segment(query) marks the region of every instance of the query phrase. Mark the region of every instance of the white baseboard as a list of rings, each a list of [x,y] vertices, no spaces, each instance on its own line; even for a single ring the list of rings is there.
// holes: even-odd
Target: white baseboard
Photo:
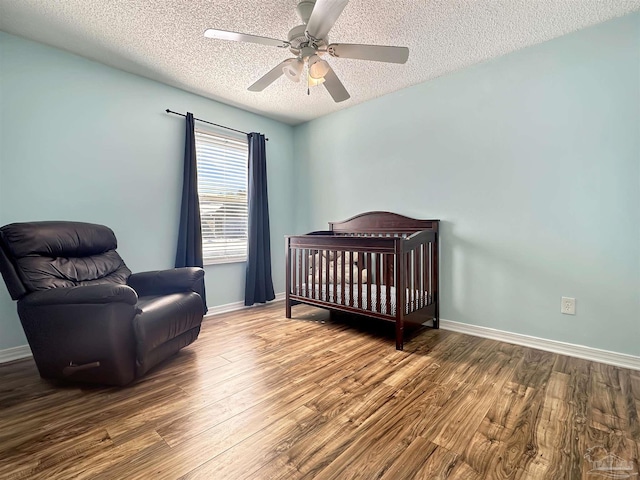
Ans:
[[[208,308],[208,311],[205,317],[206,320],[209,317],[221,314],[249,308],[253,308],[263,306],[267,304],[255,304],[251,306],[245,306],[243,301],[239,301],[231,303],[212,307]],[[275,299],[270,302],[280,301],[285,299],[285,292],[277,293]]]
[[[440,319],[440,325],[442,329],[505,342],[588,360],[636,370],[640,370],[640,357],[579,345],[552,340],[504,331],[487,327],[472,325],[444,319]],[[0,363],[5,363],[24,358],[32,357],[32,353],[28,345],[24,345],[0,350]],[[258,304],[248,307],[242,301],[209,308],[206,318],[224,313],[251,308],[258,308],[264,304]],[[285,293],[277,293],[274,302],[284,300]]]
[[[481,326],[467,324],[444,319],[440,319],[440,327],[443,329],[471,335],[529,347],[560,354],[630,369],[640,370],[640,357],[579,345],[514,333]]]
[[[24,358],[31,357],[32,353],[28,345],[24,345],[20,346],[14,347],[8,349],[0,350],[0,363],[5,363]]]

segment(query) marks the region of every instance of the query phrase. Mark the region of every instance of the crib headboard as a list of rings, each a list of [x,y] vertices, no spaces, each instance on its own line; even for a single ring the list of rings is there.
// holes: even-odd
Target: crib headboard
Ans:
[[[389,212],[377,211],[373,211],[360,214],[340,222],[329,222],[330,231],[336,234],[406,234],[408,235],[421,230],[430,230],[438,232],[438,220],[420,220]]]

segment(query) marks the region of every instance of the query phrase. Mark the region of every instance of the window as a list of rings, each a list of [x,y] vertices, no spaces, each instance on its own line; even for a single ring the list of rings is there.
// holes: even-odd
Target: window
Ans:
[[[246,261],[247,249],[248,214],[247,191],[248,149],[247,138],[236,138],[204,131],[196,130],[195,133],[198,179],[198,187],[202,229],[203,255],[205,264]]]

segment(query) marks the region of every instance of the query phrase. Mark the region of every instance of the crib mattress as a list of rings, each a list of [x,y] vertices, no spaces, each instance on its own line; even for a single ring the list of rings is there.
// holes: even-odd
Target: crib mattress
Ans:
[[[380,290],[380,310],[377,309],[377,286],[371,285],[371,298],[368,298],[367,289],[367,285],[362,285],[362,295],[358,296],[358,284],[345,284],[345,299],[343,304],[342,299],[342,285],[337,285],[329,284],[327,289],[327,284],[315,284],[315,299],[341,306],[350,306],[352,297],[354,298],[353,307],[358,309],[371,311],[392,316],[396,316],[396,290],[394,286],[389,287],[390,303],[390,312],[387,312],[387,302],[386,285],[381,285]],[[405,313],[414,311],[431,303],[429,296],[426,292],[421,292],[417,290],[413,292],[413,302],[411,299],[411,292],[408,288],[405,295],[406,303]],[[301,293],[298,288],[294,288],[293,294],[307,298],[312,299],[312,286],[303,283]]]

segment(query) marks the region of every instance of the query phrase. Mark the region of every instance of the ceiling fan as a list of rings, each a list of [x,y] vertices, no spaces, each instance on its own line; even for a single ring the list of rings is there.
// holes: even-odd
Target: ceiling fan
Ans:
[[[367,60],[403,64],[408,60],[409,49],[404,47],[352,44],[329,43],[327,35],[347,4],[349,0],[301,0],[297,6],[297,13],[303,23],[289,30],[287,41],[215,29],[207,29],[204,33],[205,37],[219,39],[248,42],[288,49],[296,57],[286,59],[267,73],[248,88],[248,90],[258,92],[263,90],[274,82],[283,74],[293,82],[299,82],[306,65],[309,86],[323,84],[335,102],[341,102],[351,97],[327,61],[321,58],[327,54],[332,57]]]

